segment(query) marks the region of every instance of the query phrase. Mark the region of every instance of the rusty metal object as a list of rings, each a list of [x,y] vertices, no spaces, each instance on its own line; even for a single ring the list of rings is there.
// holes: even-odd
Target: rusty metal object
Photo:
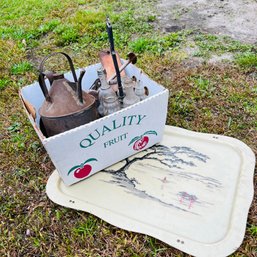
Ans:
[[[34,107],[31,103],[26,100],[22,98],[24,105],[28,112],[32,117],[35,121],[36,118],[36,111]]]
[[[102,65],[103,69],[107,70],[106,71],[106,76],[107,80],[115,73],[115,69],[112,58],[110,50],[103,50],[99,52],[99,55],[100,61]],[[119,68],[120,67],[122,66],[122,65],[120,57],[118,53],[116,51],[116,56]],[[125,71],[124,71],[120,73],[121,77],[126,76]]]
[[[119,72],[121,73],[130,63],[135,64],[137,61],[137,56],[132,52],[131,52],[127,55],[128,59],[123,65],[119,67]],[[111,77],[108,79],[108,83],[109,83],[114,79],[116,78],[116,73],[113,73]]]
[[[47,136],[52,136],[92,121],[97,118],[96,101],[94,96],[82,91],[82,79],[86,71],[82,70],[78,80],[77,78],[71,58],[66,54],[62,52],[57,52],[44,58],[40,66],[39,83],[42,91],[45,97],[45,100],[39,111],[41,118],[42,128],[44,129]],[[73,75],[74,83],[66,79],[63,74],[56,74],[52,72],[44,73],[43,70],[45,61],[50,57],[57,54],[61,54],[65,56],[69,62],[71,71]],[[49,92],[45,83],[45,78],[48,78],[51,86]]]

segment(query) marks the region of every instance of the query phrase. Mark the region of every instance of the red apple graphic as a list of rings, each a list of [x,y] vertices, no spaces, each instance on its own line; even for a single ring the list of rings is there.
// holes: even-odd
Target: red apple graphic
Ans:
[[[89,175],[92,169],[91,165],[87,164],[81,168],[76,169],[74,172],[74,177],[78,178],[79,179],[83,178]]]
[[[157,132],[153,130],[149,130],[151,131],[146,131],[145,133],[140,136],[137,136],[135,137],[130,141],[129,145],[133,144],[133,149],[136,151],[138,151],[146,147],[149,141],[149,139],[148,135],[157,135]]]
[[[73,167],[69,170],[68,175],[74,171],[73,175],[74,175],[75,178],[80,179],[84,178],[88,176],[92,170],[92,166],[87,163],[94,161],[96,161],[98,160],[94,158],[90,158],[85,161],[86,162],[79,164],[81,165],[77,165]]]
[[[142,138],[138,140],[134,143],[133,148],[135,150],[140,150],[144,148],[148,143],[149,141],[149,137],[147,136],[143,136]]]

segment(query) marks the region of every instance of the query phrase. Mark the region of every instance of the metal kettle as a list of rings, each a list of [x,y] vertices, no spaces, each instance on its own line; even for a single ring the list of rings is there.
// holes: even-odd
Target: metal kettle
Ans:
[[[39,84],[44,95],[45,99],[39,111],[40,117],[41,117],[40,126],[42,131],[47,137],[55,135],[79,126],[90,122],[97,119],[96,99],[92,95],[82,91],[82,84],[81,86],[82,79],[86,71],[82,69],[78,80],[71,58],[66,53],[60,52],[56,52],[44,58],[40,65],[39,72]],[[69,63],[71,71],[73,76],[74,82],[72,82],[66,79],[63,74],[59,74],[51,72],[44,72],[44,65],[47,59],[51,56],[61,54],[65,56]],[[48,90],[45,81],[46,77],[50,83],[50,89]]]

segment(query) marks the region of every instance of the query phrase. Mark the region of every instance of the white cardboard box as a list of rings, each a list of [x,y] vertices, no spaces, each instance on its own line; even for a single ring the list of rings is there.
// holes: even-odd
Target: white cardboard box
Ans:
[[[39,109],[44,101],[44,97],[40,88],[38,82],[24,87],[19,91],[29,118],[42,143],[47,151],[59,174],[66,185],[71,185],[113,164],[155,144],[161,141],[163,134],[166,120],[168,100],[168,90],[152,80],[143,73],[141,79],[144,85],[148,87],[149,95],[145,100],[112,114],[60,134],[46,138],[39,129]],[[97,70],[100,66],[100,63],[86,68],[86,72],[82,84],[85,91],[91,86],[97,77]],[[126,69],[126,73],[130,77],[134,76],[138,78],[140,73],[139,69],[130,64]],[[33,106],[37,117],[34,119],[31,111],[26,108],[29,105]],[[72,81],[72,77],[70,73],[66,73],[65,77]],[[48,87],[48,81],[46,81]]]

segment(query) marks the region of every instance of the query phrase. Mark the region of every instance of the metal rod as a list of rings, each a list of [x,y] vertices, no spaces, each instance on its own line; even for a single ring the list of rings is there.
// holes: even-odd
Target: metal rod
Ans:
[[[131,52],[127,55],[128,59],[119,69],[120,73],[131,63],[134,64],[137,62],[137,56],[133,53]],[[111,84],[110,82],[114,79],[116,78],[116,73],[115,73],[108,79],[108,83]]]
[[[116,73],[118,86],[119,94],[119,96],[121,103],[123,102],[124,94],[122,86],[120,73],[118,64],[116,54],[114,47],[114,42],[112,28],[109,18],[107,16],[106,23],[107,29],[110,45],[110,50],[112,57]]]
[[[119,69],[120,74],[131,62],[132,61],[128,61],[122,65]],[[108,80],[107,82],[110,83],[110,81],[111,81],[117,77],[117,75],[115,72]]]

